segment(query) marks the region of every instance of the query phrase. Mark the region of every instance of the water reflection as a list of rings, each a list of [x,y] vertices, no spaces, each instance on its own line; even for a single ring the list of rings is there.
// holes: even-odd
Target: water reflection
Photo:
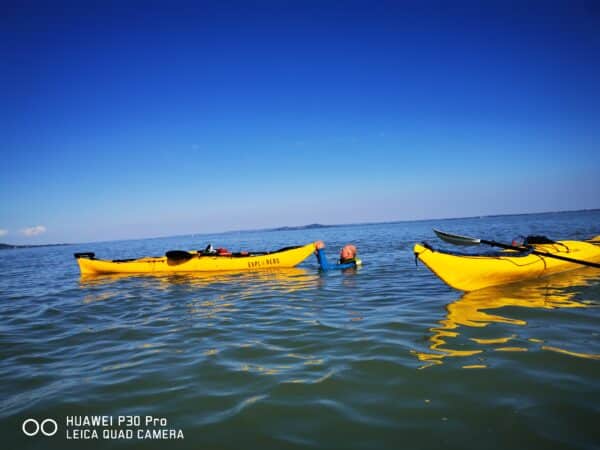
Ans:
[[[308,285],[312,285],[318,278],[318,274],[299,268],[280,268],[282,269],[264,270],[249,272],[234,272],[230,271],[220,272],[195,272],[171,274],[157,273],[139,274],[88,274],[80,276],[80,287],[104,286],[121,281],[150,282],[154,288],[159,287],[167,288],[173,285],[183,285],[198,287],[221,283],[229,283],[242,285],[250,283],[266,282],[273,287],[279,288],[286,292],[293,292]]]
[[[118,319],[122,332],[133,333],[138,337],[136,358],[140,361],[151,361],[160,352],[194,364],[204,360],[206,364],[259,375],[284,375],[298,379],[307,372],[306,378],[319,373],[323,360],[318,354],[298,352],[298,357],[286,356],[295,349],[280,338],[295,328],[303,326],[303,319],[312,317],[314,307],[310,291],[319,287],[322,277],[318,272],[299,268],[249,272],[125,275],[121,274],[81,277],[80,284],[85,303],[113,301],[114,305],[120,304],[122,299],[130,299],[132,307],[126,318],[121,315]],[[105,371],[127,369],[131,361],[119,361],[104,367]],[[180,336],[194,336],[189,341]]]
[[[430,352],[414,352],[418,359],[425,363],[422,368],[443,363],[445,357],[467,357],[477,355],[490,350],[504,352],[525,352],[530,350],[522,345],[511,345],[511,341],[518,339],[516,334],[492,338],[467,337],[461,334],[461,327],[482,328],[497,324],[504,324],[520,326],[526,326],[528,321],[510,316],[501,312],[502,308],[514,307],[548,309],[565,308],[584,308],[593,306],[592,302],[580,300],[582,288],[600,281],[597,269],[583,269],[578,271],[550,277],[542,280],[518,284],[494,287],[466,293],[457,300],[446,307],[447,311],[446,318],[439,321],[439,325],[430,329],[433,334],[428,338]],[[583,358],[600,359],[600,355],[591,353],[575,352],[553,346],[543,345],[537,348]],[[486,364],[471,364],[462,368],[485,368]],[[535,344],[543,344],[544,340],[531,338],[526,341]]]
[[[80,288],[86,293],[83,300],[86,304],[110,300],[116,298],[124,298],[144,292],[144,297],[149,298],[158,292],[163,300],[180,289],[184,289],[191,298],[189,305],[190,314],[202,313],[212,317],[217,313],[230,313],[236,310],[234,304],[240,300],[287,295],[318,286],[320,278],[318,273],[299,268],[286,268],[251,272],[202,272],[179,274],[145,274],[141,275],[119,274],[85,275],[80,277]]]

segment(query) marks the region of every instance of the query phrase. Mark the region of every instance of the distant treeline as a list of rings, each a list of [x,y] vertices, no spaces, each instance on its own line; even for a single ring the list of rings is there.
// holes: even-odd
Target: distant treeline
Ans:
[[[280,231],[297,230],[312,229],[325,228],[334,227],[337,225],[326,225],[320,224],[314,223],[316,224],[312,224],[300,226],[286,226],[275,228],[264,230],[267,231]]]
[[[28,245],[17,245],[2,243],[0,243],[0,250],[6,249],[25,248],[44,247],[63,246],[72,245],[70,244],[64,243],[54,244],[50,244]]]

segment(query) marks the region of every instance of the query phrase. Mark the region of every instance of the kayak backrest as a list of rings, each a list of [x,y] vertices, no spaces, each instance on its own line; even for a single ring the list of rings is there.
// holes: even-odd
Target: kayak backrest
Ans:
[[[81,258],[94,259],[95,257],[95,253],[91,252],[81,252],[79,253],[74,253],[74,257],[77,259]]]
[[[556,241],[552,240],[545,236],[541,235],[531,235],[526,237],[523,243],[523,245],[545,244],[552,244],[556,243]]]

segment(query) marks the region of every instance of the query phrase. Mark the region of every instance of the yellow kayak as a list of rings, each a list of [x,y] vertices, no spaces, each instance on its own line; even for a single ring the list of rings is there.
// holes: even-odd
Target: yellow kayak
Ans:
[[[201,272],[236,271],[249,271],[266,269],[295,267],[316,251],[315,242],[302,246],[284,248],[273,252],[255,253],[228,253],[224,255],[205,254],[197,251],[186,252],[180,251],[167,252],[167,256],[155,257],[149,257],[127,260],[108,260],[96,259],[94,253],[76,253],[75,255],[82,275],[123,273],[127,274]]]
[[[493,255],[470,255],[450,253],[436,250],[425,244],[415,244],[414,249],[415,256],[422,262],[435,274],[451,287],[463,291],[472,291],[492,286],[516,282],[545,276],[581,268],[580,264],[525,252],[504,251]],[[597,237],[589,241],[559,241],[549,244],[536,244],[531,246],[537,251],[595,263],[600,263],[600,239]]]

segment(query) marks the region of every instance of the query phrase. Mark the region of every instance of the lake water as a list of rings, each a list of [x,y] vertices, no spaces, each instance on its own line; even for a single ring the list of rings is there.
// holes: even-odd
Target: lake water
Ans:
[[[412,244],[424,240],[441,247],[431,230],[433,226],[451,232],[508,241],[519,235],[545,234],[553,238],[584,239],[600,233],[600,211],[346,226],[308,230],[230,233],[0,251],[0,432],[6,449],[42,448],[339,449],[600,448],[600,270],[584,269],[544,279],[464,295],[446,286],[422,265],[415,267]],[[237,274],[80,278],[73,252],[94,251],[99,258],[125,258],[161,254],[170,249],[201,249],[208,243],[236,250],[274,249],[324,239],[332,261],[343,244],[354,242],[365,265],[357,271],[320,273],[314,256],[292,270]],[[182,430],[183,440],[103,439],[100,426],[98,439],[76,440],[66,434],[84,426],[66,427],[67,416],[154,416],[167,419],[166,429]],[[58,432],[52,437],[24,435],[20,427],[26,418],[57,420]]]

